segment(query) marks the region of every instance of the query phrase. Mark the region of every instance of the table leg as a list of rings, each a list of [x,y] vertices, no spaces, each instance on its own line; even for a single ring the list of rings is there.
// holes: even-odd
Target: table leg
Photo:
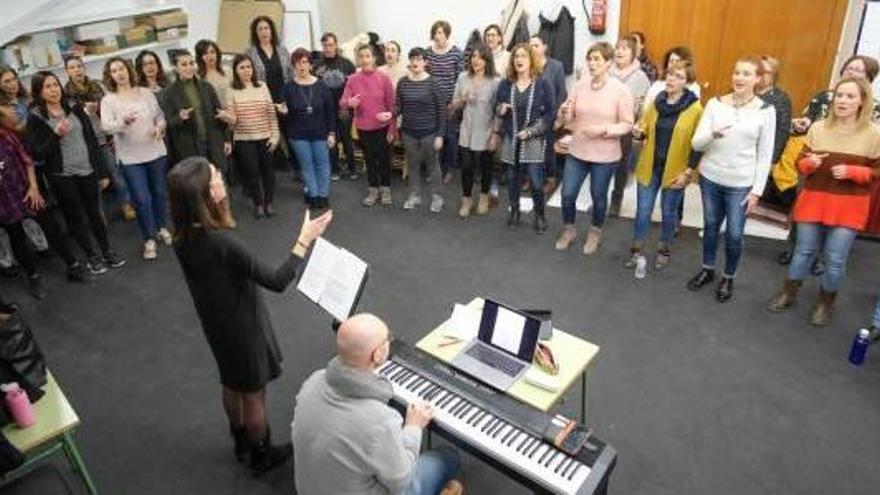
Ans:
[[[586,371],[581,372],[581,415],[580,420],[582,424],[587,424],[587,380]]]
[[[63,433],[63,445],[65,453],[74,469],[79,472],[79,474],[86,486],[87,490],[90,495],[97,495],[98,492],[92,479],[91,478],[79,452],[73,440],[70,431]]]

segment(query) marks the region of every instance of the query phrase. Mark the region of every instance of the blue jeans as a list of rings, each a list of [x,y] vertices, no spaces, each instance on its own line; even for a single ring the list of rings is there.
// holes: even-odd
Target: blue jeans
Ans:
[[[165,227],[166,209],[166,157],[163,156],[153,161],[137,164],[123,164],[122,172],[129,189],[137,214],[137,220],[143,239],[156,239],[156,234],[159,229]]]
[[[519,200],[522,189],[524,174],[528,173],[531,183],[531,191],[534,207],[534,211],[539,214],[543,214],[544,210],[544,195],[542,186],[544,179],[544,163],[529,163],[525,164],[514,165],[508,164],[507,172],[508,174],[508,197],[511,205],[516,205],[516,209],[519,210]]]
[[[614,176],[618,162],[603,163],[593,162],[587,162],[568,155],[565,163],[562,181],[562,211],[564,224],[569,225],[574,224],[576,213],[576,200],[586,176],[591,175],[591,183],[590,188],[592,203],[592,225],[598,228],[602,227],[605,221],[608,203],[608,191],[611,180]]]
[[[453,449],[441,448],[421,453],[418,459],[415,474],[410,485],[405,491],[405,495],[432,495],[439,494],[446,483],[458,475],[461,468],[459,456]]]
[[[319,197],[325,198],[329,197],[330,183],[330,158],[329,149],[325,140],[306,141],[289,139],[289,144],[294,151],[300,165],[300,169],[307,197]]]
[[[723,275],[730,278],[735,276],[743,248],[743,235],[746,218],[744,202],[751,191],[751,187],[731,187],[720,185],[701,176],[700,185],[704,218],[704,233],[702,246],[703,268],[715,269],[718,239],[721,226],[726,217],[727,223],[727,230],[725,234],[725,265]]]
[[[122,174],[122,166],[116,158],[115,152],[111,146],[106,146],[101,149],[102,158],[105,162],[107,169],[112,171],[112,176],[113,186],[117,202],[121,205],[131,203],[130,193]]]
[[[794,280],[803,280],[808,277],[814,259],[818,253],[824,252],[826,268],[820,279],[820,286],[826,292],[838,292],[845,274],[848,255],[857,234],[855,230],[843,227],[831,227],[814,223],[797,223],[797,239],[789,269],[789,279]]]
[[[672,244],[678,213],[678,209],[684,195],[684,189],[661,188],[663,170],[654,168],[651,181],[647,186],[637,183],[637,207],[634,228],[633,241],[638,242],[645,242],[651,226],[651,217],[657,195],[659,190],[661,197],[661,211],[662,217],[660,241],[668,247]]]

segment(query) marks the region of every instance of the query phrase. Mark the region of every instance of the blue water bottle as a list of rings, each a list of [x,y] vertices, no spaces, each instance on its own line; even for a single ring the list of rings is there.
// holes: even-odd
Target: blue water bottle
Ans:
[[[869,331],[866,329],[861,329],[855,338],[853,342],[849,356],[849,362],[854,365],[859,366],[863,364],[869,343]]]

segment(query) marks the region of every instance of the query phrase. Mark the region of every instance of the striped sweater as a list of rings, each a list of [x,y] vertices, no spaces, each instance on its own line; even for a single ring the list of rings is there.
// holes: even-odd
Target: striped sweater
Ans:
[[[277,140],[280,135],[277,117],[270,93],[265,83],[261,83],[258,87],[250,86],[240,90],[234,89],[229,93],[229,104],[236,117],[236,122],[234,128],[234,141],[250,141],[270,139]]]
[[[451,101],[454,93],[455,86],[458,76],[462,69],[463,59],[462,51],[458,47],[454,46],[446,52],[441,54],[434,51],[433,48],[427,48],[426,69],[434,78],[441,92],[442,100],[444,107]]]
[[[809,128],[801,158],[797,162],[800,172],[806,176],[803,189],[799,195],[792,214],[795,222],[818,223],[832,227],[844,227],[860,231],[866,227],[870,211],[871,190],[870,183],[880,178],[880,129],[870,125],[851,133],[828,127],[827,121],[820,121]],[[802,155],[811,152],[828,155],[818,167]],[[832,168],[837,165],[846,165],[844,179],[835,179],[832,174]]]
[[[434,77],[430,76],[420,80],[413,79],[408,75],[399,80],[397,87],[395,112],[402,117],[401,131],[409,136],[420,139],[430,135],[437,135],[442,136],[445,132],[445,110],[440,98],[439,91]]]

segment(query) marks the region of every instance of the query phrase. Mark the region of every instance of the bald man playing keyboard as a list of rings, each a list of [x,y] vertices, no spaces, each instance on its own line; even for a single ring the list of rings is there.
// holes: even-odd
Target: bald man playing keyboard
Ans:
[[[432,410],[426,403],[409,404],[405,419],[387,403],[392,397],[392,384],[374,371],[386,361],[390,352],[391,332],[383,321],[371,314],[357,314],[340,325],[337,336],[337,354],[324,369],[316,372],[306,380],[297,396],[292,427],[296,487],[298,495],[353,494],[459,495],[462,491],[462,485],[454,479],[460,471],[460,461],[456,452],[448,449],[433,450],[420,454],[422,431],[432,420]]]

